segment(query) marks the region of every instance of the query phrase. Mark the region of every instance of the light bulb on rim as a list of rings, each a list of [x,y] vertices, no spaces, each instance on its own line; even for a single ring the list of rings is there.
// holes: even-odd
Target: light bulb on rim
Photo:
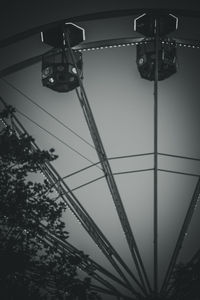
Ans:
[[[77,71],[75,67],[72,67],[72,73],[77,74]]]

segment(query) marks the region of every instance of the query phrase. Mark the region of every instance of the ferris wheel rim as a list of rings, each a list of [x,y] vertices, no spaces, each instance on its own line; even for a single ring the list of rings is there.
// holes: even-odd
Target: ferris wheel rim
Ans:
[[[200,17],[200,13],[199,12],[198,17]],[[158,10],[156,10],[157,12],[158,12]],[[146,9],[145,11],[147,11]],[[160,11],[159,9],[159,13]],[[1,42],[0,44],[1,46]],[[155,11],[155,10],[154,9],[154,11]],[[165,9],[165,11],[166,11],[166,10]]]
[[[7,38],[0,39],[0,48],[5,47],[30,37],[42,31],[52,27],[63,23],[64,22],[76,22],[93,21],[99,19],[104,19],[122,17],[130,16],[139,14],[144,13],[152,13],[157,15],[160,14],[167,14],[171,13],[175,14],[180,17],[200,18],[200,11],[196,10],[178,9],[171,8],[166,9],[158,8],[133,8],[135,9],[117,10],[112,10],[95,13],[85,14],[55,21],[45,24],[41,24],[37,26],[7,37]]]

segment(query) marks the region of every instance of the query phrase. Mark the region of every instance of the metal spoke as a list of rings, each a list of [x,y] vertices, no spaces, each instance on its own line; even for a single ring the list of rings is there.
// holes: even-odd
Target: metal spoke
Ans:
[[[96,279],[100,278],[99,275],[98,275],[94,272],[97,271],[110,278],[110,279],[123,286],[126,287],[126,286],[123,281],[122,281],[117,277],[104,268],[88,256],[86,256],[82,259],[81,264],[81,270],[89,274]],[[42,223],[41,226],[46,229],[47,233],[51,240],[54,239],[62,251],[63,249],[74,255],[78,256],[78,257],[82,255],[84,253],[83,252],[79,250],[67,241],[63,241],[58,238],[53,234],[48,231]]]
[[[119,292],[114,293],[116,294],[111,293],[110,291],[106,289],[95,285],[91,285],[92,289],[93,290],[97,292],[98,292],[109,295],[114,296],[114,295],[118,298],[117,299],[121,300],[119,299],[128,300],[138,300],[135,298],[126,296]]]
[[[93,220],[81,204],[67,185],[62,178],[57,172],[51,163],[47,162],[43,165],[40,165],[41,170],[45,176],[49,181],[52,184],[56,183],[55,189],[61,196],[71,211],[87,232],[91,237],[96,244],[101,250],[105,256],[123,280],[127,288],[132,291],[133,294],[138,295],[138,292],[134,289],[132,285],[126,277],[121,269],[118,264],[119,263],[126,271],[140,288],[144,292],[143,288],[137,279],[124,262],[120,256],[107,239]],[[17,128],[18,134],[23,133],[29,135],[26,130],[14,114],[12,114],[12,117],[15,122],[15,127]],[[33,149],[40,149],[35,142],[32,142]],[[0,98],[1,102],[7,107],[7,105],[4,100]]]
[[[157,19],[155,19],[155,64],[154,93],[154,292],[157,293],[158,287],[158,60],[159,42],[160,44],[159,37],[159,31],[158,26]]]
[[[144,278],[149,289],[151,289],[149,282],[139,251],[128,220],[121,198],[113,175],[111,169],[106,153],[99,134],[93,114],[91,110],[83,84],[75,60],[74,56],[73,51],[70,46],[69,40],[67,34],[65,37],[71,56],[74,65],[76,69],[80,88],[80,94],[77,88],[76,92],[82,108],[94,144],[98,155],[101,166],[105,174],[105,177],[110,191],[118,214],[122,227],[124,231],[127,242],[139,276],[144,289],[146,292],[146,287],[144,282]],[[65,53],[64,48],[63,51]]]
[[[126,297],[126,296],[122,294],[107,280],[103,278],[98,274],[94,271],[98,271],[105,275],[111,279],[125,287],[126,287],[123,282],[116,277],[111,273],[95,262],[95,261],[88,257],[82,257],[83,255],[83,251],[82,253],[68,242],[67,241],[63,241],[56,237],[55,235],[48,231],[48,229],[42,224],[39,225],[46,231],[46,235],[44,238],[46,242],[52,244],[56,242],[56,244],[58,248],[58,250],[65,251],[67,255],[74,255],[81,258],[80,267],[80,269],[102,284],[106,287],[109,288],[109,292],[107,289],[107,294],[113,294],[113,293],[121,296]]]
[[[81,264],[79,268],[84,272],[85,272],[93,278],[105,286],[110,289],[110,293],[119,293],[117,289],[107,280],[102,277],[93,270],[92,272],[90,271],[92,266],[94,265],[94,264],[98,266],[99,265],[92,260],[90,259],[85,260],[85,259],[79,264]],[[45,240],[49,243],[53,244],[55,241],[59,251],[60,250],[65,251],[68,256],[69,254],[74,255],[76,252],[76,255],[80,255],[80,250],[78,253],[78,250],[73,247],[66,247],[66,242],[62,242],[54,236],[47,233],[47,235],[45,238]],[[109,278],[124,286],[123,282],[121,282],[118,278],[114,276],[106,270],[102,268],[103,269],[100,269],[104,275],[106,274]],[[67,244],[71,246],[69,243]],[[73,250],[69,249],[72,248]]]
[[[177,261],[178,256],[182,247],[184,240],[187,234],[188,229],[198,201],[199,200],[200,192],[200,177],[196,185],[196,187],[194,192],[188,209],[182,226],[176,243],[175,248],[171,257],[171,259],[165,276],[163,284],[161,290],[162,295],[166,290],[168,286],[169,282],[170,279],[176,263]]]

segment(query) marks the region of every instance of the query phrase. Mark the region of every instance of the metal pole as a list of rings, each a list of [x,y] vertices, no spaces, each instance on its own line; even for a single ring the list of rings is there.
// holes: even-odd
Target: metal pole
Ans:
[[[157,293],[158,289],[158,68],[159,42],[158,20],[156,18],[155,21],[155,72],[154,77],[155,75],[154,82],[154,290],[155,294]]]

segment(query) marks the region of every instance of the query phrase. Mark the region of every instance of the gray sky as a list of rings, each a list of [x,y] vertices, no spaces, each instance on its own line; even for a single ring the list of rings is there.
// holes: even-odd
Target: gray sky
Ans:
[[[84,84],[105,149],[109,158],[140,153],[153,152],[153,83],[141,79],[137,70],[135,61],[136,57],[135,46],[84,52],[83,56],[84,68]],[[198,75],[200,60],[200,50],[179,48],[177,50],[179,64],[178,73],[159,84],[159,100],[158,107],[159,135],[158,151],[164,153],[189,156],[200,158],[199,128],[200,124],[199,114],[200,106],[198,91],[199,84]],[[180,229],[197,180],[195,177],[159,172],[158,204],[159,244],[159,280],[162,280]],[[152,171],[122,175],[116,175],[115,178],[134,234],[151,282],[153,271],[153,175]],[[79,103],[74,92],[60,94],[43,87],[41,83],[41,63],[34,65],[6,77],[7,80],[39,104],[89,142],[92,143],[88,129]],[[105,181],[101,179],[74,192],[80,201],[130,268],[134,268],[112,199]],[[13,105],[93,162],[98,162],[97,156],[94,149],[57,123],[15,90],[8,87],[4,82],[0,81],[1,96],[9,103]],[[89,165],[89,161],[85,159],[44,132],[22,116],[18,115],[28,132],[33,136],[40,147],[47,149],[54,147],[59,157],[54,165],[62,177]],[[86,41],[91,41],[118,37],[137,36],[133,31],[132,17],[127,17],[109,20],[85,22],[80,23],[86,30]],[[71,213],[67,211],[65,216],[66,226],[70,233],[69,241],[115,274],[115,271]],[[45,51],[48,47],[41,44],[38,35],[1,50],[1,69],[19,61]],[[198,231],[200,207],[198,205],[179,260],[185,261],[189,259],[199,247]],[[111,160],[111,165],[113,172],[130,171],[134,169],[153,168],[153,156],[141,158],[131,158]],[[163,168],[188,172],[200,173],[200,163],[187,161],[180,159],[159,157],[159,167]],[[71,189],[102,175],[101,169],[94,167],[71,177],[66,181]],[[191,23],[191,29],[186,26],[191,20],[183,20],[179,30],[174,36],[197,38],[198,33],[194,32],[197,23]]]

